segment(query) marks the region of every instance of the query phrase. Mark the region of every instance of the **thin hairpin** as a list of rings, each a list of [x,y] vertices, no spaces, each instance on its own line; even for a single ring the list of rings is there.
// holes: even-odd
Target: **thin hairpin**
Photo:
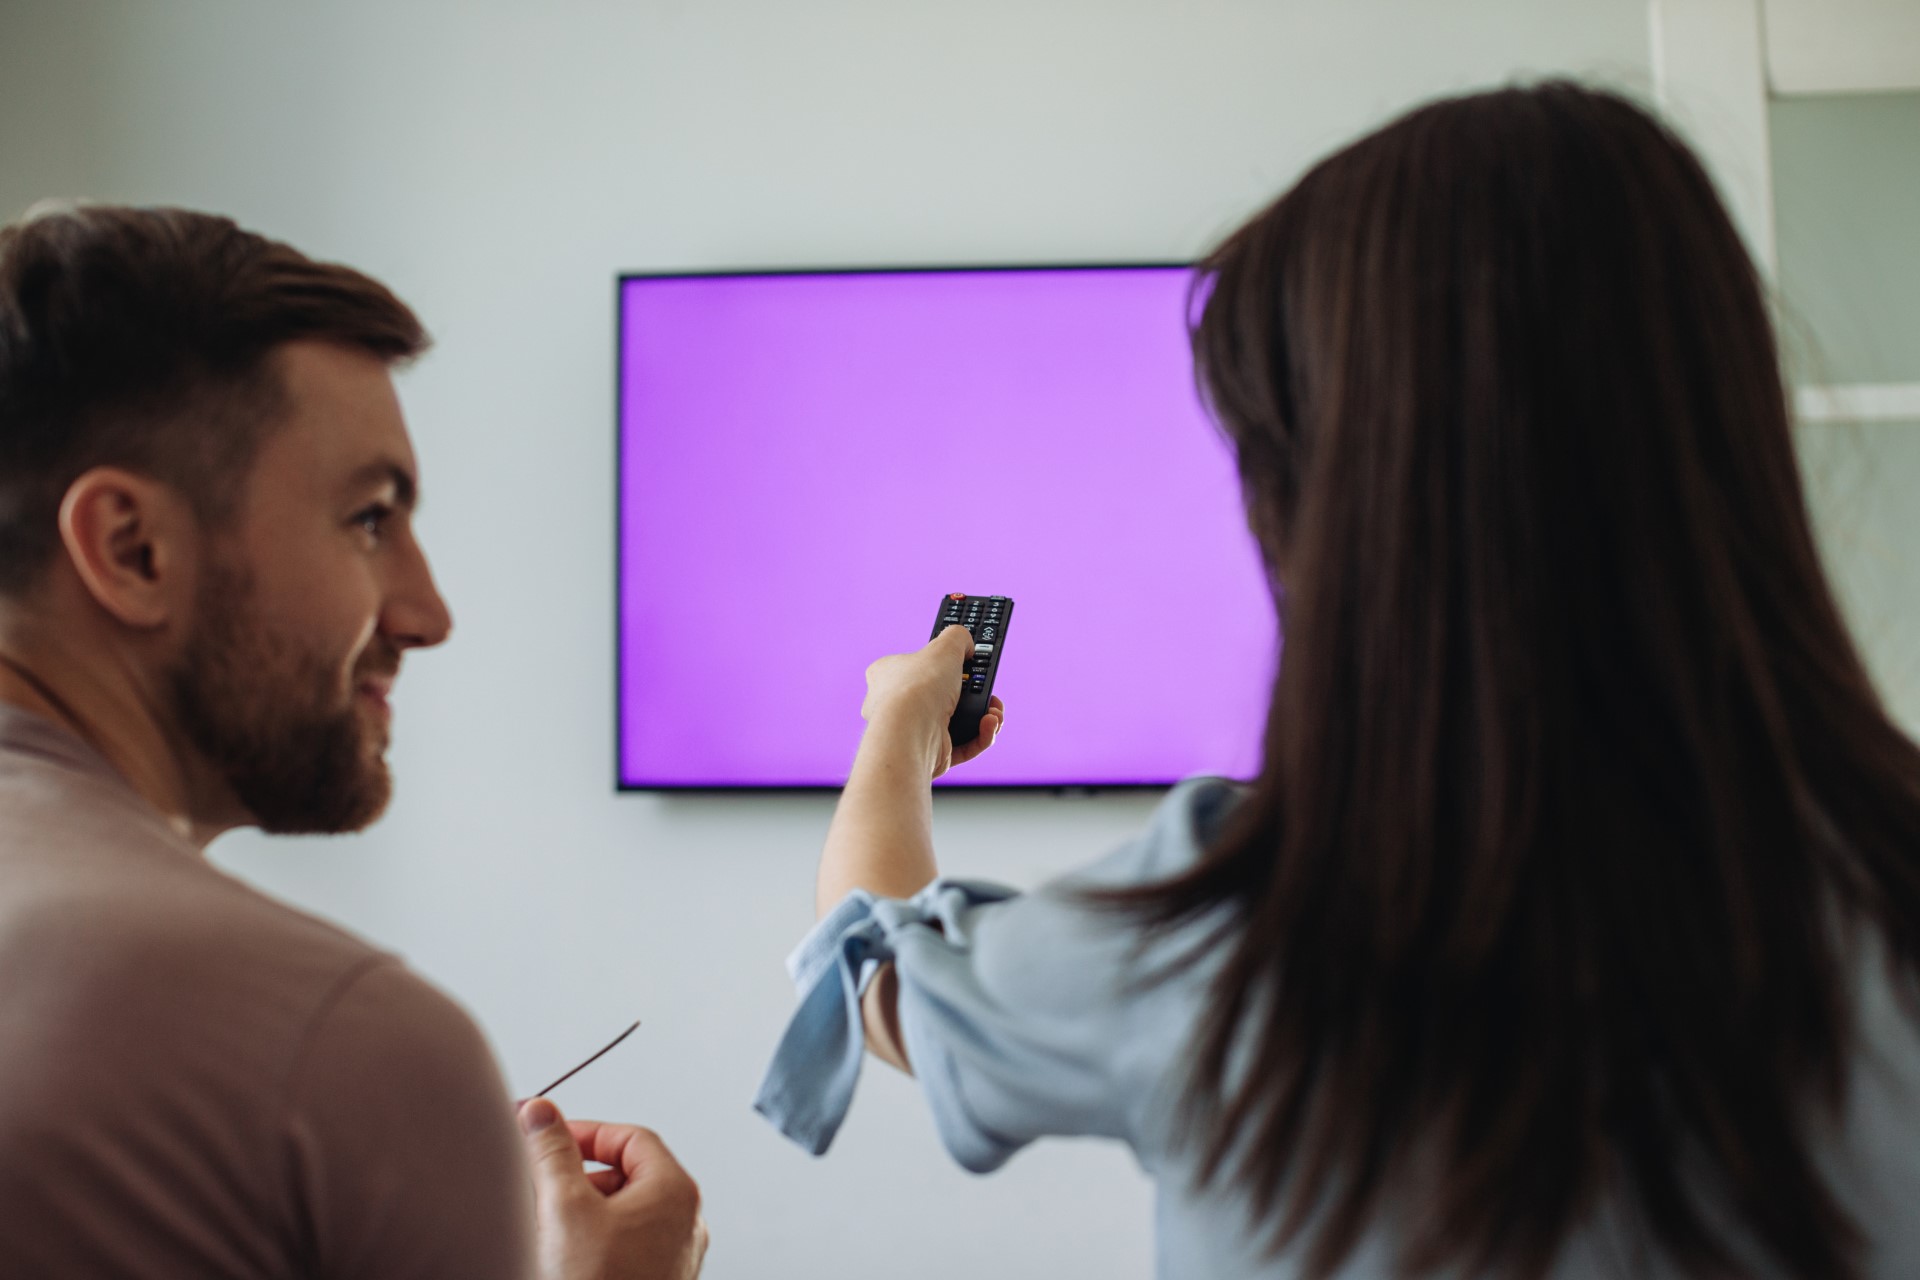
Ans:
[[[533,1097],[543,1097],[610,1051],[634,1032],[642,1024],[637,1020],[624,1030],[610,1042],[588,1058],[536,1093]]]

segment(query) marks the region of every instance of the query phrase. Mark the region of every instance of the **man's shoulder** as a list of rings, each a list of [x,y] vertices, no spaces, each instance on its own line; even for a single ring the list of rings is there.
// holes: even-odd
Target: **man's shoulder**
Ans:
[[[0,1060],[0,1147],[22,1157],[0,1168],[0,1229],[29,1220],[45,1228],[47,1256],[79,1275],[54,1235],[87,1253],[104,1217],[141,1223],[136,1246],[154,1274],[214,1274],[207,1255],[273,1257],[291,1241],[341,1261],[324,1274],[379,1274],[378,1259],[460,1251],[442,1240],[462,1203],[486,1205],[485,1237],[512,1269],[525,1249],[512,1107],[481,1032],[460,1006],[394,955],[221,872],[163,828],[92,812],[56,831],[0,800],[0,1023],[13,1033]],[[422,1191],[443,1160],[459,1170]],[[407,1212],[394,1212],[394,1196],[408,1197]]]
[[[266,947],[295,956],[311,955],[333,966],[357,964],[376,952],[372,946],[349,932],[268,895],[219,869],[120,781],[61,764],[21,758],[17,751],[0,753],[0,926],[42,920],[48,933],[86,935],[89,946],[137,945],[143,951],[202,953]]]
[[[502,1087],[492,1052],[476,1022],[459,1002],[393,955],[371,951],[365,960],[342,973],[316,1006],[304,1032],[291,1078],[292,1092],[337,1094],[347,1079],[371,1065],[375,1088],[399,1095],[415,1094],[412,1103],[428,1106],[452,1089],[484,1091],[489,1108]]]
[[[70,843],[49,853],[75,855],[66,866],[41,862],[9,889],[0,887],[0,950],[28,939],[44,956],[83,953],[91,958],[86,969],[97,976],[124,965],[135,974],[192,976],[197,985],[251,989],[278,987],[277,1000],[303,988],[317,992],[333,985],[346,972],[386,957],[387,953],[350,931],[272,897],[152,833],[118,832],[114,857],[94,863]],[[22,837],[0,817],[0,846]]]
[[[0,1008],[61,1010],[68,1019],[103,1019],[131,1010],[165,1030],[146,1053],[166,1057],[198,1057],[200,1045],[245,1036],[238,1053],[270,1076],[284,1074],[332,1000],[370,975],[393,973],[375,985],[419,1003],[443,998],[388,952],[338,926],[264,893],[213,865],[154,817],[104,794],[94,806],[71,808],[68,822],[49,823],[41,809],[57,786],[0,786],[0,970],[11,975]]]

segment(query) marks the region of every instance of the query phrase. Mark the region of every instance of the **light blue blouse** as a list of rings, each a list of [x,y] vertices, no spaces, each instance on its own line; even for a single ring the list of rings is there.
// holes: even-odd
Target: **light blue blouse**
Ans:
[[[970,1171],[989,1172],[1042,1135],[1099,1135],[1124,1141],[1157,1184],[1156,1273],[1167,1280],[1237,1280],[1298,1275],[1298,1256],[1268,1257],[1242,1200],[1224,1183],[1204,1192],[1193,1190],[1195,1145],[1181,1140],[1180,1101],[1216,958],[1153,980],[1205,931],[1200,925],[1146,946],[1125,919],[1083,901],[1083,889],[1147,883],[1191,868],[1241,791],[1220,779],[1194,779],[1173,788],[1142,835],[1092,867],[1029,894],[966,881],[939,880],[909,901],[878,899],[858,890],[818,924],[788,961],[800,999],[754,1104],[782,1132],[815,1155],[826,1151],[850,1105],[865,1051],[858,995],[885,960],[897,965],[900,1021],[909,1058],[948,1152]],[[1869,1276],[1920,1276],[1920,1216],[1905,1211],[1920,1198],[1920,1036],[1893,1003],[1878,965],[1863,960],[1862,1027],[1865,1038],[1846,1137],[1826,1161],[1835,1185],[1875,1245]],[[1666,1275],[1604,1222],[1570,1241],[1555,1279]],[[1376,1230],[1339,1272],[1343,1280],[1394,1275],[1389,1233]]]

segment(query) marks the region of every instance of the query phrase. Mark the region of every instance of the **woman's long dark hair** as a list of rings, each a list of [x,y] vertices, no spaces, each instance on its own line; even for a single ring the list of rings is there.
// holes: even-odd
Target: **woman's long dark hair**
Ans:
[[[1905,992],[1920,956],[1920,752],[1889,720],[1841,620],[1810,535],[1764,289],[1706,174],[1684,145],[1627,100],[1553,82],[1430,104],[1326,160],[1208,258],[1194,342],[1201,385],[1237,452],[1251,523],[1285,597],[1285,643],[1258,781],[1196,871],[1114,898],[1158,928],[1211,920],[1219,969],[1187,1099],[1206,1180],[1241,1190],[1276,1250],[1299,1243],[1313,1274],[1332,1272],[1374,1226],[1392,1227],[1404,1269],[1536,1277],[1602,1212],[1687,1275],[1860,1275],[1861,1234],[1821,1175],[1814,1152],[1837,1131],[1853,1044],[1852,947],[1863,925],[1881,937]]]

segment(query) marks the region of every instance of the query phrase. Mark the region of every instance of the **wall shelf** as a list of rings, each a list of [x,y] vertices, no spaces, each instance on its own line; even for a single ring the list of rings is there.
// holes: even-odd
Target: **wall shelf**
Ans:
[[[1796,395],[1798,414],[1802,422],[1905,421],[1920,422],[1920,382],[1811,385],[1799,388]]]
[[[1773,92],[1783,95],[1865,93],[1920,90],[1920,6],[1909,0],[1762,0],[1768,78]]]

